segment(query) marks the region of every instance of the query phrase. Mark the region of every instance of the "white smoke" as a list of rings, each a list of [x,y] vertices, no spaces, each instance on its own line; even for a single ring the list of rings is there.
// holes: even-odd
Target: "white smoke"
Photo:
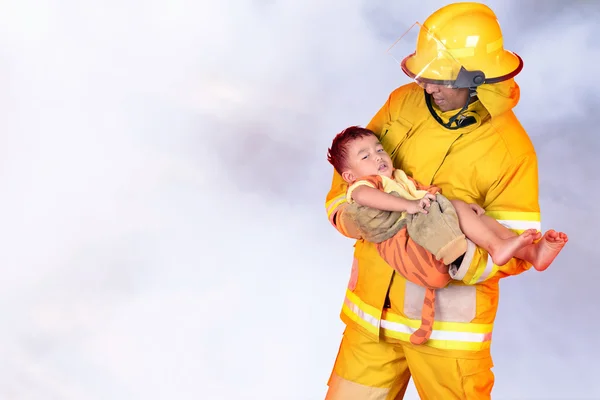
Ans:
[[[412,4],[353,1],[316,2],[232,1],[207,3],[182,0],[89,2],[24,0],[0,5],[0,103],[3,109],[0,140],[0,239],[2,339],[0,397],[10,399],[322,399],[343,327],[338,317],[351,260],[352,242],[336,233],[327,222],[323,204],[332,174],[324,156],[334,134],[348,125],[365,125],[395,87],[408,81],[384,50],[409,26],[445,3],[437,0]],[[567,14],[553,2],[544,18],[525,19],[538,11],[513,2],[490,1],[507,33],[506,46],[522,54],[526,66],[519,78],[523,96],[517,112],[538,148],[544,227],[566,230],[572,240],[553,266],[543,274],[529,273],[505,280],[494,341],[495,398],[591,398],[600,396],[600,387],[592,374],[596,355],[592,342],[599,324],[593,319],[595,260],[599,255],[592,230],[600,222],[592,204],[598,189],[595,167],[600,144],[595,131],[595,62],[598,58],[596,12],[585,2],[574,3]],[[413,387],[406,397],[417,398]]]

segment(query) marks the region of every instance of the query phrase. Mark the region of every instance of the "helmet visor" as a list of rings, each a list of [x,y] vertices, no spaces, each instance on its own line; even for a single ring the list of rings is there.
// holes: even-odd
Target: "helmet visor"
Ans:
[[[419,22],[415,22],[387,51],[400,65],[405,74],[422,86],[429,84],[440,85],[451,88],[474,88],[485,82],[485,75],[480,71],[467,71],[457,59],[464,57],[470,57],[474,52],[475,41],[472,46],[458,49],[450,49],[429,30]]]

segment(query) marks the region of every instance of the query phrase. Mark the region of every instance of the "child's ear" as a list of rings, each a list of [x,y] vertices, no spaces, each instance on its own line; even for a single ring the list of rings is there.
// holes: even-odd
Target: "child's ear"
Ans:
[[[354,181],[355,179],[354,175],[349,171],[343,171],[341,175],[344,180],[348,183],[350,183]]]

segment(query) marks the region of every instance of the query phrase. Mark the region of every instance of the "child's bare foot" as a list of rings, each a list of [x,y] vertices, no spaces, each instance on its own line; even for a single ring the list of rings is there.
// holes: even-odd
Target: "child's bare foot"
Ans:
[[[540,238],[541,233],[534,229],[528,229],[518,236],[513,237],[506,239],[500,241],[498,245],[494,246],[491,250],[490,254],[494,263],[499,266],[506,264],[511,259],[514,257],[515,252],[524,247],[530,245],[536,240]]]
[[[568,241],[568,236],[562,232],[557,232],[553,230],[548,230],[540,241],[534,245],[535,247],[534,254],[535,258],[532,263],[535,269],[539,271],[543,271],[548,268],[553,261]]]

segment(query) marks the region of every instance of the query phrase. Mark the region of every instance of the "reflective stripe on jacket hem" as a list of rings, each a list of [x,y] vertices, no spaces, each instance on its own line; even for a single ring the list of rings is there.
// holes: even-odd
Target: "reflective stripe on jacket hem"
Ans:
[[[390,312],[385,312],[385,318],[377,317],[378,311],[361,300],[351,291],[347,290],[342,311],[348,318],[372,334],[379,336],[380,330],[383,336],[409,342],[410,335],[420,327],[421,321],[407,318]],[[441,349],[478,351],[489,348],[491,343],[493,324],[460,323],[435,321],[431,337],[425,346]]]

